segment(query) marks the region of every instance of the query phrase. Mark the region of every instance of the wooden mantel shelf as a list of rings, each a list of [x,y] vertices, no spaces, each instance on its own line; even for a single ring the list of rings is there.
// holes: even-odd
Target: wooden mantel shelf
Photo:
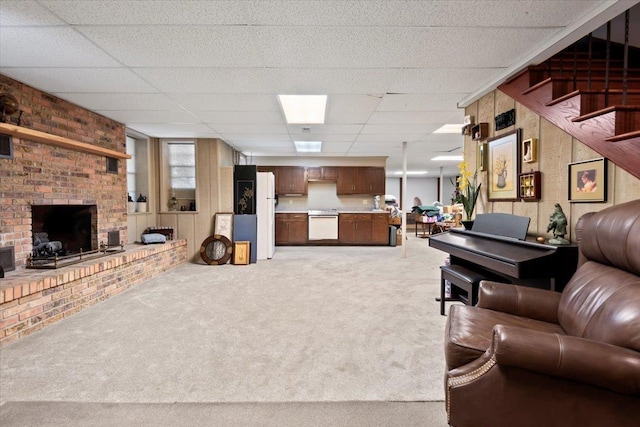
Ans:
[[[129,159],[132,157],[125,153],[77,141],[67,138],[23,127],[5,123],[0,123],[0,133],[8,134],[17,138],[33,140],[43,143],[84,152],[120,159]]]

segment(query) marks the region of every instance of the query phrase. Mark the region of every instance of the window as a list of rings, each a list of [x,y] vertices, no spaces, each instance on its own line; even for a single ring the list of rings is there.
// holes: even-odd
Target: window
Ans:
[[[136,161],[135,146],[136,140],[128,135],[126,138],[126,153],[132,157],[126,160],[127,174],[127,191],[130,196],[135,199],[137,193],[136,184]]]
[[[145,137],[131,133],[126,136],[126,153],[132,157],[126,160],[127,180],[127,194],[135,202],[141,194],[148,199],[150,194],[149,163],[149,140]]]
[[[170,187],[175,190],[195,190],[195,147],[193,142],[182,143],[170,142],[168,145],[168,164],[170,172]]]
[[[191,140],[162,140],[163,162],[163,186],[161,192],[161,205],[163,210],[176,211],[195,211],[196,193],[196,148],[195,141]]]

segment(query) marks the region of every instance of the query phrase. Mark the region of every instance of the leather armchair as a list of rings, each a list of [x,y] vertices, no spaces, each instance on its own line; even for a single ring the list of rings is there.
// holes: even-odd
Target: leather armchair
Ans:
[[[445,356],[447,367],[445,378],[447,412],[450,425],[457,427],[506,426],[640,426],[640,298],[640,199],[583,216],[576,227],[580,254],[578,269],[562,293],[508,284],[484,281],[480,286],[478,303],[475,307],[455,305],[450,308],[445,337]]]

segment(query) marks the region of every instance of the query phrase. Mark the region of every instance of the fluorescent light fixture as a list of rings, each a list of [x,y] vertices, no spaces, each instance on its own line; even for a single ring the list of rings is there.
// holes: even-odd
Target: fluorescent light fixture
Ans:
[[[461,130],[464,125],[465,124],[445,124],[440,128],[434,131],[433,133],[438,133],[436,134],[445,133],[460,134]]]
[[[325,115],[327,95],[278,95],[281,104],[288,124],[323,124],[325,120]]]
[[[316,153],[321,152],[322,146],[322,141],[294,141],[295,146],[297,152],[312,152]]]
[[[444,155],[442,156],[437,156],[431,159],[431,161],[462,161],[464,156],[460,155]]]
[[[407,175],[423,175],[428,173],[428,171],[407,171]],[[403,171],[397,171],[393,173],[396,175],[402,175],[403,173]]]

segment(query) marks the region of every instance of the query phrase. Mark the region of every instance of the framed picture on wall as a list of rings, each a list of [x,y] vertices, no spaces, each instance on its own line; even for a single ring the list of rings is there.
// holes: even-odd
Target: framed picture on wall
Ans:
[[[537,158],[537,138],[530,138],[522,141],[522,150],[523,162],[528,163],[536,162]]]
[[[486,143],[480,143],[477,147],[477,170],[480,171],[485,171],[486,169],[487,146]]]
[[[606,202],[607,198],[607,158],[600,158],[592,160],[572,163],[568,164],[568,198],[571,203],[582,202]]]
[[[487,143],[488,198],[489,201],[514,201],[518,200],[518,184],[517,179],[520,172],[520,163],[521,129],[515,130],[489,139]]]

